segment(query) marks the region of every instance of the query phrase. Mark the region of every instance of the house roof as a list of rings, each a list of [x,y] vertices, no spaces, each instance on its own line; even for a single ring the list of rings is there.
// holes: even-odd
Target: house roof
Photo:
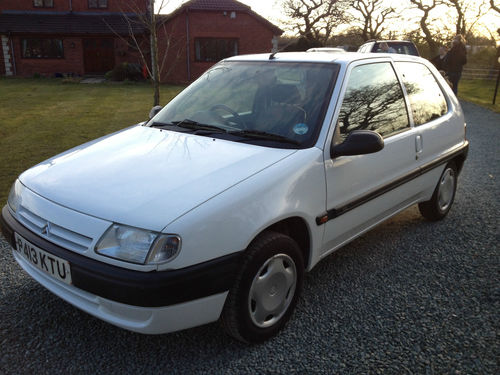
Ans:
[[[281,35],[284,31],[260,15],[252,10],[250,6],[241,3],[235,0],[190,0],[181,5],[181,6],[168,17],[171,18],[184,11],[234,11],[246,13],[254,17],[266,25],[277,35]]]
[[[93,15],[71,14],[37,14],[29,13],[23,14],[17,13],[13,14],[3,13],[0,16],[0,33],[6,33],[10,32],[14,33],[33,34],[56,34],[60,33],[69,34],[110,34],[129,35],[129,26],[123,15]],[[129,17],[130,21],[130,25],[136,34],[144,33],[144,27],[136,21],[136,18]]]
[[[183,8],[187,8],[191,10],[205,10],[240,11],[246,11],[251,9],[250,7],[237,1],[231,0],[191,0],[182,5]]]

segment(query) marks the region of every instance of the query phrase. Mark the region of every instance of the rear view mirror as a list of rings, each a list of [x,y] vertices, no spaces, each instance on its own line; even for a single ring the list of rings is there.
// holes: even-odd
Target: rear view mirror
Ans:
[[[349,134],[346,139],[342,143],[332,146],[331,151],[331,156],[332,158],[340,156],[355,155],[360,155],[378,152],[384,148],[384,141],[380,134],[369,130],[356,130]]]
[[[151,120],[163,107],[159,105],[153,107],[152,108],[149,113],[149,119]]]

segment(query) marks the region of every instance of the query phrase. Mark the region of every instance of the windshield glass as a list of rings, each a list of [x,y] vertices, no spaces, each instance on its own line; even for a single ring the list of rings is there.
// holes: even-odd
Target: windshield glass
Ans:
[[[273,147],[303,148],[312,146],[317,138],[339,67],[335,64],[315,63],[298,63],[269,61],[259,62],[226,62],[215,65],[161,110],[147,125],[196,134]]]

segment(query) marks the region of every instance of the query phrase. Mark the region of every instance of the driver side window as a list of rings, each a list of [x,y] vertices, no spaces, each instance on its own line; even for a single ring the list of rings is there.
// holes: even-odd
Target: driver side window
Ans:
[[[352,69],[339,115],[338,126],[341,138],[345,139],[349,133],[355,130],[369,130],[376,131],[385,138],[410,128],[408,116],[401,87],[392,66],[389,62],[361,65]]]

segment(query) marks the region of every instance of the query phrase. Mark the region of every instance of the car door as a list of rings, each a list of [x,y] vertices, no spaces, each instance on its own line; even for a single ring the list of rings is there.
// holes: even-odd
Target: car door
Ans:
[[[318,218],[317,222],[325,226],[323,245],[323,256],[347,242],[384,219],[416,202],[420,190],[417,183],[407,182],[406,177],[416,170],[415,147],[415,134],[410,122],[402,88],[390,59],[378,59],[370,62],[364,60],[351,64],[348,68],[340,96],[341,104],[337,107],[334,119],[336,125],[325,150],[325,169],[327,189],[327,213]],[[370,130],[378,132],[384,139],[384,147],[381,151],[371,154],[331,158],[330,153],[331,146],[342,142],[348,134],[355,130]]]

